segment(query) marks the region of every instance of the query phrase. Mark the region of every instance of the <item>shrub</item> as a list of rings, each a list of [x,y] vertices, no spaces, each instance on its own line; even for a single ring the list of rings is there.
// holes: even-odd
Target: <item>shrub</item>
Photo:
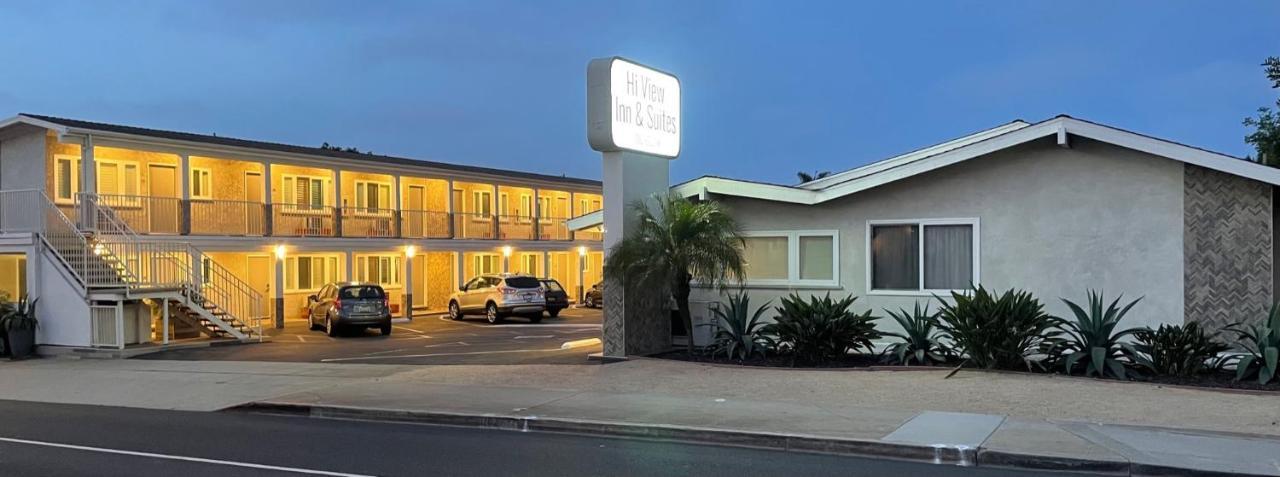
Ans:
[[[890,345],[884,352],[885,361],[895,364],[908,365],[913,361],[923,365],[945,362],[950,353],[949,349],[940,341],[942,333],[938,328],[937,313],[930,313],[926,304],[922,307],[917,301],[912,312],[901,309],[897,312],[886,309],[885,312],[901,326],[903,333],[886,332],[882,335],[900,338],[902,341]]]
[[[840,300],[833,300],[829,293],[822,299],[812,296],[807,301],[795,293],[782,299],[775,322],[766,326],[765,331],[776,339],[778,350],[791,353],[793,366],[797,361],[817,365],[843,358],[851,350],[869,350],[872,346],[872,341],[881,337],[875,328],[874,319],[869,311],[858,315],[848,309],[857,298],[852,295]]]
[[[1063,336],[1048,343],[1050,357],[1055,364],[1060,362],[1064,373],[1073,374],[1081,368],[1086,376],[1113,377],[1119,379],[1128,379],[1126,368],[1133,362],[1129,358],[1135,353],[1127,343],[1121,343],[1121,339],[1139,332],[1138,328],[1115,331],[1121,320],[1142,298],[1137,299],[1122,307],[1118,306],[1122,297],[1118,297],[1104,308],[1105,301],[1102,293],[1090,290],[1087,294],[1087,310],[1070,300],[1062,299],[1074,315],[1074,321],[1064,319],[1057,327],[1063,331]]]
[[[953,343],[953,349],[965,359],[959,367],[967,365],[988,369],[1032,370],[1041,365],[1034,358],[1046,341],[1055,338],[1058,333],[1053,328],[1061,321],[1045,312],[1041,303],[1028,292],[1012,289],[997,297],[980,286],[964,293],[952,291],[953,305],[938,297],[942,304],[938,326]]]
[[[715,326],[715,333],[710,349],[713,357],[723,352],[729,359],[744,360],[756,355],[763,356],[772,343],[768,336],[762,333],[765,324],[760,322],[761,316],[768,308],[771,303],[767,302],[751,312],[749,308],[749,296],[745,293],[739,292],[728,297],[728,301],[712,310],[717,319]]]
[[[1215,335],[1208,333],[1195,322],[1191,322],[1184,325],[1161,325],[1156,329],[1143,329],[1136,332],[1134,349],[1140,354],[1134,357],[1137,363],[1158,375],[1168,376],[1189,377],[1219,368],[1221,361],[1217,357],[1221,353],[1229,349],[1227,345],[1217,340]]]
[[[1266,319],[1260,323],[1247,326],[1237,322],[1224,328],[1236,333],[1240,345],[1244,347],[1245,353],[1240,353],[1235,356],[1237,373],[1236,380],[1242,380],[1246,377],[1256,375],[1260,384],[1266,384],[1276,377],[1280,358],[1280,303],[1272,306]]]

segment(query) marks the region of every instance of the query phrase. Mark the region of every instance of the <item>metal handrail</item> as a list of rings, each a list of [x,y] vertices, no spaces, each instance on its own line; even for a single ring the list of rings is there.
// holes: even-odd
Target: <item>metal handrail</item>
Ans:
[[[94,246],[94,252],[115,264],[124,285],[132,289],[144,287],[177,287],[197,293],[205,309],[222,309],[228,316],[253,330],[262,340],[263,300],[261,294],[209,257],[207,274],[204,266],[206,254],[188,242],[144,242],[111,207],[99,204],[96,195],[81,193],[79,202],[91,210],[99,241]]]

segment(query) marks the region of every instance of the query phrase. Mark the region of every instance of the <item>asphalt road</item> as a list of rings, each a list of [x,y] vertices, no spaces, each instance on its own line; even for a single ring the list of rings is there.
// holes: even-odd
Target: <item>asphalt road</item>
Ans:
[[[491,325],[481,316],[468,316],[464,321],[453,321],[442,315],[417,316],[412,322],[394,324],[390,337],[383,337],[377,329],[347,329],[338,337],[327,337],[324,332],[309,330],[304,320],[287,321],[285,329],[274,332],[270,343],[174,350],[146,355],[140,359],[190,360],[235,360],[380,364],[591,364],[586,355],[601,352],[601,345],[581,342],[600,337],[601,311],[596,309],[565,309],[556,318],[544,317],[541,323],[534,324],[523,318],[511,317],[501,324]],[[566,348],[566,342],[575,345]]]
[[[565,435],[233,413],[206,413],[0,401],[0,475],[81,476],[282,476],[286,475],[377,476],[574,476],[773,476],[1028,476],[1037,474],[752,449]]]

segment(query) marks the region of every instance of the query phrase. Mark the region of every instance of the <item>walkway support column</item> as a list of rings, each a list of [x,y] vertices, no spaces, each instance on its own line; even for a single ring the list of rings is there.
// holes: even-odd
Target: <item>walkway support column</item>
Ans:
[[[274,276],[272,291],[273,298],[274,320],[274,324],[277,329],[284,329],[285,306],[284,299],[286,251],[284,245],[276,245],[273,256],[275,257]]]
[[[179,157],[180,189],[181,202],[180,203],[180,229],[179,233],[183,235],[189,235],[191,230],[191,212],[190,189],[190,172],[189,155],[183,152]],[[208,194],[207,190],[201,192]]]
[[[416,250],[413,245],[405,246],[403,261],[404,265],[403,270],[403,284],[404,288],[402,308],[403,306],[403,317],[412,320],[413,316],[413,306],[414,272],[413,267]]]
[[[81,165],[79,191],[81,196],[72,198],[81,204],[80,211],[80,222],[82,230],[96,230],[96,191],[96,172],[95,149],[92,135],[86,135],[83,139],[81,147]],[[94,197],[95,200],[84,201],[85,196]]]

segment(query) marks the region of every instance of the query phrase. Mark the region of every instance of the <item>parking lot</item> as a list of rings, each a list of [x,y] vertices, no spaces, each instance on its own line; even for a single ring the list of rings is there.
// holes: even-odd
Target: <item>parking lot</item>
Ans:
[[[271,341],[266,343],[173,350],[146,355],[139,359],[271,361],[377,364],[589,364],[587,354],[600,352],[601,310],[572,308],[563,310],[557,318],[544,317],[541,323],[533,324],[520,317],[513,317],[498,325],[488,324],[482,316],[469,316],[464,321],[454,321],[441,314],[416,316],[413,321],[395,323],[391,336],[382,336],[378,330],[344,330],[339,337],[327,337],[323,331],[310,331],[305,320],[288,320],[284,329],[270,332]]]

